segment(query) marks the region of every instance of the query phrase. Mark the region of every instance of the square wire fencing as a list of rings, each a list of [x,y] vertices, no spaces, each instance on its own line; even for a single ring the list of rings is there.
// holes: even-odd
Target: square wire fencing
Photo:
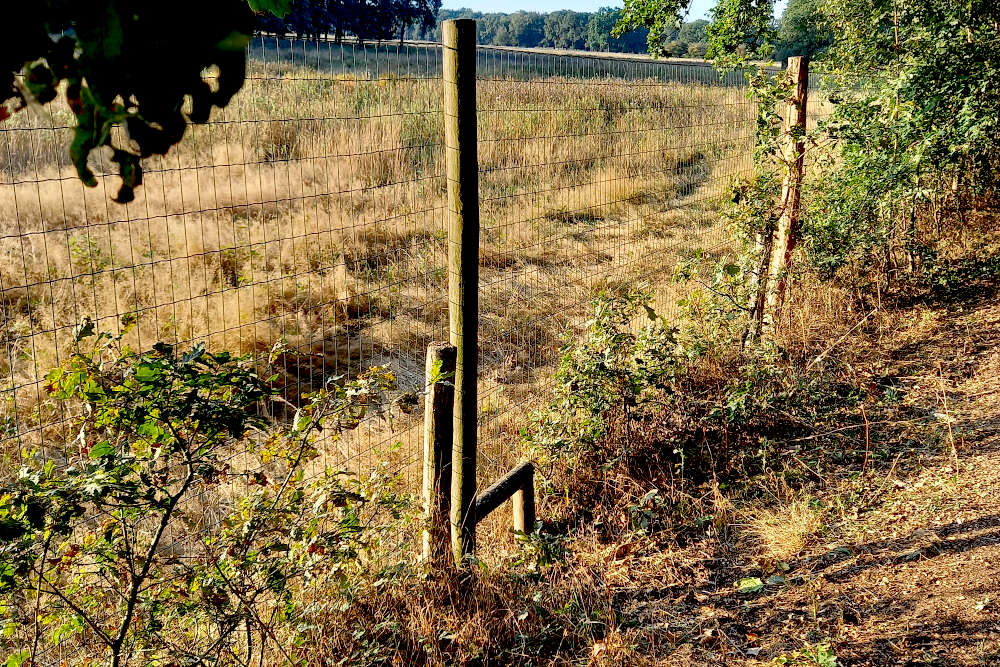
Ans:
[[[708,64],[600,55],[557,55],[498,47],[478,48],[478,95],[481,228],[480,253],[480,404],[479,487],[484,487],[501,476],[523,455],[516,445],[530,409],[547,400],[562,346],[591,314],[591,296],[598,291],[625,290],[643,283],[656,291],[656,309],[670,321],[678,317],[677,303],[689,289],[671,279],[678,262],[700,250],[712,256],[731,243],[719,210],[733,180],[751,176],[756,106],[748,99],[745,78],[738,72],[722,77]],[[495,539],[509,530],[506,517],[486,519],[482,533]]]
[[[28,451],[64,466],[77,438],[69,409],[49,397],[44,376],[67,359],[75,327],[89,317],[98,330],[116,333],[125,314],[138,319],[125,341],[138,350],[163,340],[183,348],[203,341],[212,350],[261,356],[281,343],[293,352],[279,356],[282,397],[290,405],[331,380],[356,377],[371,366],[388,366],[396,376],[398,414],[389,422],[372,420],[345,438],[322,441],[314,474],[329,466],[366,476],[376,470],[399,476],[403,490],[421,495],[426,352],[429,342],[448,340],[448,223],[441,46],[427,43],[360,44],[264,35],[250,43],[247,84],[229,106],[189,132],[168,156],[147,160],[144,184],[129,205],[114,204],[115,177],[104,158],[92,161],[101,185],[87,190],[78,180],[66,154],[74,117],[59,103],[17,114],[0,125],[0,312],[4,350],[0,365],[0,474],[9,481]],[[478,47],[476,57],[480,225],[479,262],[478,491],[505,475],[523,456],[518,436],[531,410],[547,401],[562,347],[587,320],[595,292],[627,289],[641,283],[655,290],[658,314],[675,321],[688,287],[671,279],[675,265],[698,252],[715,257],[732,247],[721,212],[733,181],[752,177],[756,109],[740,71],[721,76],[707,64],[603,54],[564,54],[500,47]],[[866,91],[873,75],[815,71],[808,86],[807,131],[820,130],[806,144],[806,193],[829,139],[820,126],[838,104]],[[197,538],[212,536],[246,489],[245,476],[213,487],[194,498],[199,524],[167,543],[163,550],[180,559],[195,551]],[[502,557],[512,546],[509,518],[492,514],[480,528],[481,558]],[[36,664],[78,661],[85,651],[70,644],[47,648]],[[420,543],[419,527],[399,536],[392,548],[408,559]],[[232,465],[243,472],[253,464],[246,458]]]
[[[247,84],[229,106],[189,132],[168,156],[147,160],[144,184],[130,205],[112,203],[116,185],[106,162],[95,160],[101,186],[87,190],[76,177],[66,155],[73,115],[59,104],[18,114],[0,126],[0,299],[4,353],[0,363],[0,454],[5,479],[16,473],[22,454],[32,450],[60,465],[75,437],[70,414],[45,391],[45,375],[66,359],[75,326],[89,317],[100,331],[117,332],[123,314],[138,317],[125,342],[140,350],[160,341],[245,354],[262,354],[281,341],[296,353],[281,356],[283,396],[290,404],[334,377],[352,378],[373,365],[388,365],[398,378],[400,405],[414,406],[388,423],[372,422],[350,436],[324,445],[320,465],[366,474],[382,462],[401,475],[405,487],[420,494],[425,354],[428,342],[448,339],[446,195],[440,45],[420,43],[365,44],[260,36],[251,43]],[[484,488],[519,460],[518,434],[529,410],[546,399],[563,340],[587,319],[592,293],[646,282],[657,288],[659,312],[672,319],[685,288],[669,280],[677,261],[699,250],[717,254],[729,244],[718,210],[733,180],[751,176],[755,110],[740,72],[722,77],[707,64],[604,55],[568,55],[482,46],[477,56],[480,205],[479,481]],[[200,530],[210,535],[241,490],[233,487],[204,502]],[[419,541],[415,534],[400,542],[401,549]]]

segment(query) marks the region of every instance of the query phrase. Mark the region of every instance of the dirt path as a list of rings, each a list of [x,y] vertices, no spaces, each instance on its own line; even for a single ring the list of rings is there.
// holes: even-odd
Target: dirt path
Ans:
[[[741,539],[694,545],[702,559],[689,569],[686,584],[637,596],[631,611],[646,630],[640,634],[656,665],[879,665],[1000,666],[1000,345],[1000,304],[991,289],[955,306],[919,306],[907,312],[908,326],[886,338],[888,361],[880,371],[895,387],[908,414],[923,415],[921,431],[901,431],[892,458],[872,467],[866,476],[847,475],[818,494],[829,510],[829,520],[788,563],[762,563]],[[755,576],[764,586],[740,592],[740,583]]]
[[[773,595],[740,604],[734,611],[746,620],[747,634],[760,636],[755,643],[778,648],[792,638],[814,645],[825,639],[840,665],[1000,665],[1000,371],[1000,307],[992,296],[950,308],[914,309],[916,325],[900,333],[886,375],[895,378],[911,412],[925,412],[937,422],[940,441],[936,452],[918,448],[900,452],[883,478],[874,477],[855,491],[873,500],[860,502],[842,525],[829,527],[818,548],[790,566],[786,586],[778,586]],[[823,663],[822,653],[814,649],[798,655],[790,662]]]

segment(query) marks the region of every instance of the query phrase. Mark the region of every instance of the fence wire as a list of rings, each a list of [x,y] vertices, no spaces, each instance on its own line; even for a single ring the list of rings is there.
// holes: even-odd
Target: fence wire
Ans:
[[[635,59],[553,55],[488,48],[479,49],[479,145],[481,216],[480,281],[481,401],[480,485],[488,484],[516,462],[518,434],[531,407],[546,399],[565,333],[577,331],[588,316],[593,292],[623,290],[642,282],[657,288],[657,310],[672,320],[683,288],[669,279],[678,261],[700,249],[715,253],[728,243],[725,226],[716,212],[732,180],[751,175],[755,106],[747,97],[744,77],[737,72],[722,78],[711,66]],[[503,535],[506,519],[503,515],[486,526],[486,534]]]
[[[397,375],[400,393],[422,395],[426,345],[447,338],[447,239],[440,48],[432,44],[342,44],[264,36],[251,43],[247,84],[229,106],[194,128],[168,156],[147,160],[144,183],[127,206],[110,201],[117,185],[106,158],[93,160],[101,186],[86,190],[76,178],[66,154],[73,120],[68,108],[32,109],[0,125],[0,298],[5,356],[0,361],[3,475],[13,475],[27,450],[59,462],[73,437],[70,415],[46,395],[45,374],[65,360],[75,325],[89,316],[100,330],[117,332],[123,314],[139,317],[126,341],[141,350],[160,340],[183,346],[205,341],[209,349],[261,354],[280,341],[302,354],[283,357],[285,398],[292,403],[333,377],[355,377],[370,366],[388,365]],[[699,249],[711,253],[725,249],[728,237],[717,211],[733,179],[751,176],[755,110],[739,72],[723,77],[706,65],[623,58],[556,55],[497,48],[478,49],[479,156],[481,199],[480,296],[480,485],[488,486],[520,456],[516,438],[529,409],[547,396],[563,336],[585,321],[593,291],[621,289],[640,281],[656,285],[660,313],[672,319],[684,288],[668,279],[677,261]],[[326,445],[321,464],[363,473],[388,460],[412,493],[420,492],[421,409]],[[202,499],[202,532],[213,531],[239,489],[224,498]],[[509,531],[486,525],[485,543]],[[186,544],[173,542],[168,548],[182,557]],[[62,649],[52,652],[53,663],[68,656]]]

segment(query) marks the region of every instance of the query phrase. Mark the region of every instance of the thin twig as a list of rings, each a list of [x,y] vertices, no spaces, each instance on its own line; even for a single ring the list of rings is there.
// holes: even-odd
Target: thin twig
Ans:
[[[890,424],[895,425],[900,425],[922,421],[926,418],[917,418],[902,420],[884,420],[850,425],[834,429],[817,434],[787,440],[787,442],[800,442],[818,439],[824,437],[838,433],[859,428],[868,428],[869,426]]]
[[[806,370],[808,370],[814,365],[819,362],[828,354],[851,335],[856,330],[875,313],[879,311],[876,309],[871,311],[848,331],[807,365]]]
[[[811,468],[795,454],[791,454],[791,457],[821,481],[824,481],[824,479],[819,473],[815,471]]]
[[[39,560],[41,569],[39,579],[36,586],[36,596],[33,623],[34,633],[30,658],[34,661],[37,656],[37,651],[40,632],[40,626],[39,624],[42,581],[49,548],[54,533],[49,531],[44,544],[40,561]]]
[[[870,424],[866,412],[864,404],[861,404],[861,413],[864,420],[865,434],[865,455],[862,470],[862,475],[866,471],[869,460],[870,452]]]
[[[879,493],[887,486],[889,478],[891,477],[902,455],[902,451],[895,457],[894,461],[882,483],[879,489]]]
[[[942,408],[948,430],[948,436],[953,462],[953,468],[956,474],[959,470],[959,465],[957,449],[955,443],[954,434],[950,418],[948,414],[948,410],[947,395],[944,389],[944,381],[941,363],[939,361],[938,366],[939,392],[942,403]]]

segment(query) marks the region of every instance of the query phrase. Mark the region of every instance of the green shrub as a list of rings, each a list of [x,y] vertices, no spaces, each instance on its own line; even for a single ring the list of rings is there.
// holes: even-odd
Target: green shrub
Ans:
[[[545,460],[566,456],[576,457],[594,451],[608,434],[611,420],[618,418],[628,421],[633,414],[671,391],[678,361],[675,353],[676,331],[651,309],[649,293],[638,290],[619,294],[600,293],[592,301],[592,317],[587,321],[584,335],[575,342],[567,342],[555,378],[554,397],[549,409],[536,415],[531,427],[524,432],[525,439],[536,455]],[[642,310],[649,320],[636,331],[632,326],[633,318]]]
[[[184,351],[163,343],[138,353],[87,322],[76,330],[74,352],[65,364],[48,375],[48,393],[78,414],[61,462],[26,452],[20,472],[0,489],[0,599],[7,616],[3,643],[10,653],[7,664],[33,663],[54,646],[85,661],[104,657],[110,665],[224,663],[269,654],[295,664],[307,630],[305,601],[309,587],[321,587],[325,594],[348,593],[352,574],[362,567],[359,558],[408,506],[396,492],[393,478],[380,470],[364,481],[339,471],[308,468],[318,456],[317,435],[335,438],[382,410],[394,377],[379,367],[350,382],[334,381],[305,398],[288,425],[265,418],[277,395],[274,379],[258,374],[265,361],[209,352],[202,343]]]

